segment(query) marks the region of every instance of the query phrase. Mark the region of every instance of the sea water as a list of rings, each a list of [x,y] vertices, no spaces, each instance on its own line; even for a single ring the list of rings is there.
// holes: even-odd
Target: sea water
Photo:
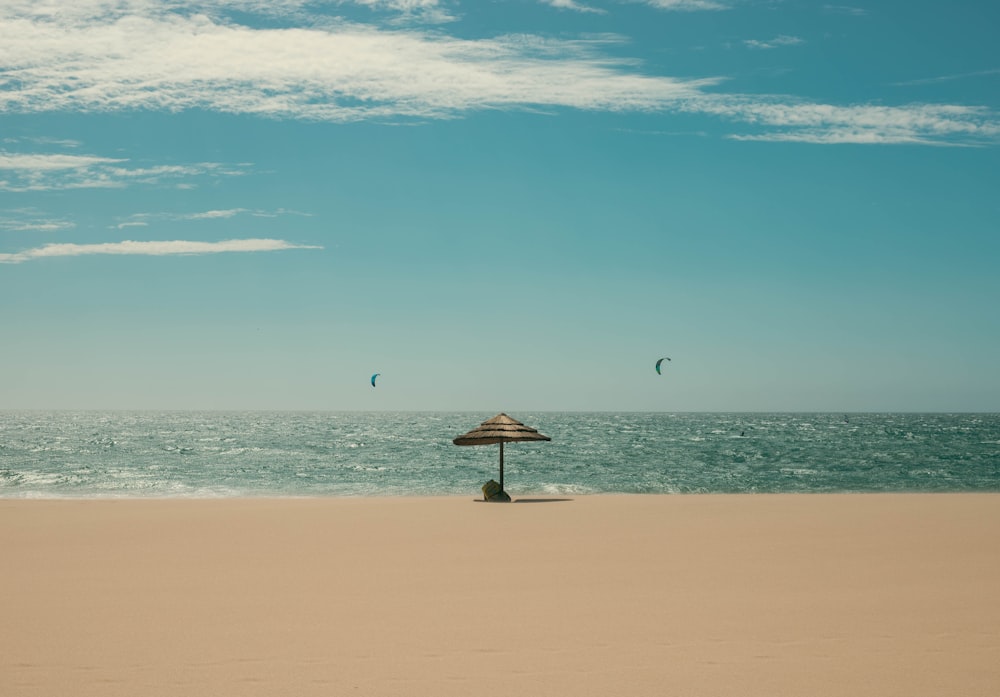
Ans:
[[[451,441],[494,414],[480,413],[234,412],[74,412],[0,411],[0,498],[478,495],[483,482],[499,478],[499,446],[457,447]],[[513,496],[612,493],[945,492],[1000,491],[1000,414],[632,413],[572,413],[538,412],[511,415],[552,438],[551,442],[515,443],[505,445],[505,487]]]

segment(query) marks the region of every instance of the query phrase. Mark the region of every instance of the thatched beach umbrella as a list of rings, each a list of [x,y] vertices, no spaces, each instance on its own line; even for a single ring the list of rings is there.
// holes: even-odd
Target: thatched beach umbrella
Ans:
[[[504,443],[509,442],[540,441],[550,441],[550,438],[514,419],[504,413],[500,413],[494,417],[483,422],[477,427],[465,434],[454,439],[453,444],[463,446],[500,444],[500,489],[503,490],[504,478]]]

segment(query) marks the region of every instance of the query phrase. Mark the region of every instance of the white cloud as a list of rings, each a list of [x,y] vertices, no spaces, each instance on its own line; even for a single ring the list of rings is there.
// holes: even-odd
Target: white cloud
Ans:
[[[193,220],[210,219],[222,219],[231,218],[239,214],[249,212],[247,209],[238,208],[240,209],[213,210],[189,214],[183,217]]]
[[[200,163],[185,165],[160,165],[148,167],[127,166],[128,159],[54,153],[15,153],[0,151],[0,173],[7,172],[6,176],[0,179],[0,190],[16,192],[88,188],[120,188],[134,183],[153,184],[169,181],[189,183],[191,179],[207,176],[234,176],[244,173],[242,166],[229,167],[216,163]]]
[[[924,78],[892,83],[895,86],[914,86],[947,82],[979,77],[987,77],[995,75],[1000,75],[1000,68],[989,69],[950,75],[939,76],[931,78]]]
[[[30,209],[8,211],[9,217],[0,217],[0,230],[20,232],[55,232],[74,228],[76,224],[68,220],[47,218]]]
[[[824,11],[835,14],[844,14],[852,16],[863,16],[867,15],[867,10],[858,7],[837,5],[824,5]]]
[[[562,9],[587,13],[606,14],[605,10],[578,3],[576,0],[542,0],[542,2],[558,9]]]
[[[129,227],[147,227],[152,223],[159,221],[186,221],[223,220],[232,218],[242,215],[247,215],[255,217],[274,218],[285,215],[310,216],[311,214],[281,208],[274,210],[236,208],[204,211],[191,213],[139,213],[131,215],[112,227],[122,229]]]
[[[0,142],[10,145],[10,144],[29,143],[35,146],[39,145],[46,146],[56,146],[64,148],[76,148],[82,144],[78,141],[67,139],[59,139],[48,137],[5,137]]]
[[[712,0],[643,0],[644,3],[658,9],[667,10],[698,11],[696,10],[716,10],[727,9],[729,6],[725,3]]]
[[[566,41],[519,35],[480,40],[466,40],[415,31],[386,31],[346,22],[326,28],[257,29],[216,20],[204,15],[155,12],[141,2],[126,6],[129,12],[97,6],[90,16],[81,16],[81,8],[72,2],[75,11],[48,16],[0,14],[0,112],[82,111],[91,112],[132,109],[178,110],[195,108],[276,117],[342,121],[376,118],[443,118],[478,109],[550,106],[608,110],[656,109],[715,80],[692,81],[635,74],[632,62],[608,57],[598,51],[609,39]]]
[[[747,47],[755,49],[773,49],[782,46],[789,46],[803,44],[804,40],[798,37],[785,35],[781,35],[769,41],[751,40],[746,40],[743,42]]]
[[[716,93],[724,78],[682,79],[641,73],[636,61],[608,55],[608,44],[623,40],[608,35],[571,40],[517,34],[478,40],[453,38],[439,31],[387,30],[308,14],[326,6],[304,0],[205,0],[199,3],[167,0],[8,0],[0,6],[0,113],[83,112],[202,109],[228,113],[337,122],[345,121],[456,118],[475,110],[568,108],[612,112],[700,113],[743,124],[741,139],[887,143],[980,144],[999,140],[997,115],[985,109],[957,105],[843,106],[797,102],[794,98]],[[143,168],[121,159],[64,156],[38,159],[34,166],[0,167],[0,190],[121,186],[132,183],[169,181],[179,187],[191,187],[196,177],[238,174],[245,170],[208,163]],[[441,9],[434,0],[356,0],[374,9],[407,12]],[[666,10],[723,9],[726,4],[705,0],[647,0],[648,4]],[[253,28],[226,14],[237,11],[271,15],[270,28]],[[746,44],[763,49],[802,43],[801,38],[785,35]]]
[[[270,239],[236,239],[217,242],[206,242],[182,240],[162,241],[136,241],[128,240],[120,242],[91,244],[50,244],[16,253],[6,254],[0,253],[0,263],[20,263],[31,260],[58,257],[72,257],[88,255],[132,255],[155,256],[182,255],[200,255],[218,253],[278,251],[296,249],[322,249],[322,247],[296,244],[282,240]]]
[[[351,0],[356,4],[377,8],[382,8],[396,11],[407,12],[412,12],[435,9],[440,7],[438,0]]]
[[[71,169],[87,169],[99,165],[108,165],[112,163],[124,162],[126,160],[93,156],[82,156],[59,154],[31,154],[0,152],[0,170],[6,170],[40,172]]]
[[[984,144],[1000,141],[1000,124],[983,108],[948,105],[913,104],[899,107],[857,105],[844,107],[823,104],[800,102],[765,101],[760,98],[741,96],[722,96],[711,99],[704,98],[690,110],[714,114],[727,119],[768,128],[765,132],[730,136],[740,140],[789,141],[833,144],[837,143]]]
[[[416,21],[426,23],[442,23],[454,21],[455,17],[441,6],[438,0],[341,0],[346,4],[356,4],[366,6],[374,10],[378,10],[398,13],[397,22]]]

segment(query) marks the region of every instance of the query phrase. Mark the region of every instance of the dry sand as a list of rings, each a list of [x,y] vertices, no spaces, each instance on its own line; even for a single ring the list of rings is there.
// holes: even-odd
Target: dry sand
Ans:
[[[1000,693],[1000,495],[589,496],[499,504],[475,503],[471,498],[56,501],[0,500],[0,694],[6,697],[338,695],[430,697],[471,696],[877,696],[994,697]]]

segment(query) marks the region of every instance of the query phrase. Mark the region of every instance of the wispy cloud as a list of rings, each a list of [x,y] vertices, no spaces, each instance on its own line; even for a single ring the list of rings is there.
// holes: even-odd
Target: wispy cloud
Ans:
[[[798,37],[785,35],[780,35],[768,41],[754,40],[744,40],[744,45],[753,49],[761,49],[765,50],[785,46],[790,46],[803,44],[804,40]]]
[[[606,14],[605,10],[576,2],[576,0],[541,0],[543,3],[559,9],[569,10],[586,13]]]
[[[0,143],[10,146],[15,144],[28,143],[34,146],[57,146],[63,148],[73,148],[80,147],[81,143],[79,141],[67,139],[59,139],[48,137],[6,137],[0,139]]]
[[[200,220],[225,219],[234,217],[242,213],[246,213],[251,212],[246,209],[240,208],[235,209],[213,210],[189,214],[181,217],[192,220]]]
[[[386,11],[392,13],[397,13],[393,23],[405,23],[413,21],[427,23],[443,23],[453,21],[457,18],[440,4],[439,0],[340,0],[345,4],[356,4],[369,7],[374,10]]]
[[[724,76],[685,79],[643,73],[639,62],[609,54],[609,46],[623,44],[620,37],[601,35],[572,40],[517,34],[474,40],[451,37],[439,30],[387,29],[309,14],[328,7],[305,0],[169,0],[75,0],[7,0],[0,8],[0,113],[83,112],[204,109],[227,113],[336,122],[367,120],[395,121],[457,118],[477,110],[566,108],[611,112],[703,113],[737,124],[735,138],[835,143],[981,144],[998,141],[998,115],[984,108],[958,105],[842,106],[801,102],[794,97],[724,94]],[[74,154],[34,162],[9,155],[0,167],[0,190],[122,186],[132,182],[169,180],[179,187],[191,187],[198,176],[222,176],[242,171],[209,163],[142,168],[128,161]],[[399,13],[441,9],[433,0],[356,0],[374,9]],[[723,10],[725,3],[703,0],[647,0],[647,4],[665,10]],[[746,43],[761,49],[801,44],[799,37],[783,36]],[[242,23],[235,11],[275,16],[265,29]]]
[[[274,218],[283,215],[311,216],[311,214],[301,212],[282,208],[271,210],[239,208],[231,209],[213,210],[177,215],[177,219],[198,220],[227,219],[242,215],[250,215],[256,217]]]
[[[102,165],[124,162],[126,160],[93,156],[83,156],[59,154],[32,154],[0,152],[0,170],[8,170],[42,172],[60,170],[80,170]]]
[[[56,232],[75,228],[75,223],[67,220],[48,217],[36,210],[31,208],[13,209],[5,211],[0,214],[0,230],[19,232]]]
[[[823,6],[823,9],[827,12],[833,14],[843,14],[853,16],[863,16],[867,15],[867,10],[862,8],[852,6],[834,5],[828,4]]]
[[[180,110],[197,108],[274,117],[340,121],[380,118],[448,118],[474,109],[552,106],[607,110],[656,109],[671,100],[688,95],[711,80],[684,80],[635,74],[631,61],[610,58],[599,51],[610,39],[566,41],[519,35],[469,41],[421,31],[387,31],[347,22],[320,28],[257,29],[201,14],[166,12],[138,2],[119,10],[120,4],[92,6],[92,14],[84,17],[75,2],[71,12],[0,14],[0,46],[5,46],[3,71],[0,75],[0,112],[82,111],[93,112],[132,109]]]
[[[232,209],[222,209],[188,213],[140,213],[132,215],[113,226],[118,229],[124,229],[130,227],[146,227],[155,222],[164,221],[205,221],[230,219],[243,215],[266,218],[276,218],[283,215],[310,216],[311,214],[281,208],[274,210],[239,208]]]
[[[913,86],[942,83],[980,77],[987,77],[996,75],[1000,75],[1000,67],[994,69],[982,70],[957,74],[917,79],[893,83],[894,86]]]
[[[984,108],[945,105],[913,104],[900,107],[861,105],[842,107],[816,103],[771,101],[765,103],[758,98],[728,96],[712,100],[703,100],[695,109],[729,119],[767,128],[764,132],[731,135],[733,139],[746,140],[800,142],[831,144],[849,143],[864,144],[914,144],[931,145],[952,144],[971,145],[995,143],[1000,139],[1000,123]]]
[[[217,242],[190,241],[186,240],[154,241],[135,241],[129,240],[118,242],[91,244],[50,244],[16,253],[0,254],[0,263],[14,264],[39,259],[59,257],[73,257],[91,255],[138,255],[142,256],[199,255],[222,253],[240,253],[278,251],[296,249],[323,249],[318,246],[296,244],[276,239],[236,239]]]
[[[646,4],[655,8],[665,10],[695,11],[702,10],[716,10],[727,9],[730,5],[726,2],[718,2],[714,0],[641,0]]]
[[[233,176],[245,173],[245,166],[227,166],[217,163],[199,163],[183,165],[157,165],[145,167],[130,165],[128,159],[57,153],[17,153],[0,151],[0,190],[15,192],[89,188],[119,188],[134,184],[157,184],[170,181],[177,185],[190,184],[191,180],[201,177]]]

